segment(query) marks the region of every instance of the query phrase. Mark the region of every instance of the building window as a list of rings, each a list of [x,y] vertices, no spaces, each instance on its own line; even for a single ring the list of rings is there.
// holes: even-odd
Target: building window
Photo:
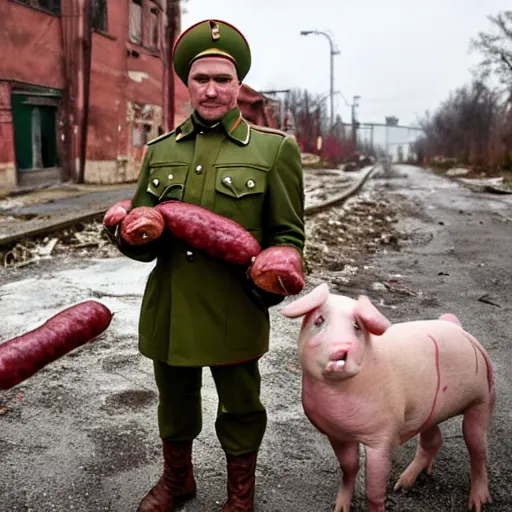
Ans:
[[[101,31],[107,31],[108,26],[107,21],[107,0],[92,0],[92,26],[94,30]]]
[[[129,41],[138,44],[142,44],[142,0],[130,0],[129,23]]]
[[[160,11],[158,7],[155,3],[152,3],[150,9],[150,16],[149,39],[148,44],[150,48],[155,50],[159,48],[160,38],[160,28],[159,24],[160,16],[159,17]]]
[[[152,125],[142,123],[138,123],[133,125],[132,132],[132,147],[143,147],[150,139],[149,135],[152,129]]]
[[[61,15],[61,0],[17,0],[17,1],[30,7],[43,10],[48,11],[54,14]]]

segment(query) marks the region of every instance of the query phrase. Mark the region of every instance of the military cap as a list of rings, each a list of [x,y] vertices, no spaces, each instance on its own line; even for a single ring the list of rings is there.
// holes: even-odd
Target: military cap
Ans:
[[[182,33],[174,45],[174,54],[173,59],[175,71],[182,81],[187,85],[188,76],[192,63],[199,58],[209,56],[220,56],[228,58],[235,64],[239,80],[243,80],[249,71],[251,64],[251,54],[249,45],[242,33],[235,27],[221,20],[204,20],[192,26]]]

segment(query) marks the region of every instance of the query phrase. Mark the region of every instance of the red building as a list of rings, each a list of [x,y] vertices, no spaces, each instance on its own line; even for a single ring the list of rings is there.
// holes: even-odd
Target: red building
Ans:
[[[174,1],[172,6],[163,0],[0,0],[0,15],[4,28],[0,33],[2,56],[0,60],[0,188],[7,189],[66,180],[93,183],[108,183],[132,181],[136,179],[144,142],[167,130],[186,114],[183,110],[177,111],[169,101],[174,91],[179,100],[177,104],[186,105],[187,90],[169,72],[169,38],[179,34],[179,2]],[[169,12],[177,12],[169,25]]]
[[[4,28],[0,33],[0,46],[2,53],[0,60],[0,192],[66,181],[94,184],[132,182],[137,179],[145,142],[174,127],[189,115],[188,91],[171,69],[171,44],[180,33],[180,0],[0,0],[0,17]],[[239,105],[252,123],[277,126],[267,100],[249,87],[243,87]]]

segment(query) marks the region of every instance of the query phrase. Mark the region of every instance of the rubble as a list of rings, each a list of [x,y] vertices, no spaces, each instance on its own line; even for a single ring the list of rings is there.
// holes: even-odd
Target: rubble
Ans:
[[[120,254],[118,250],[109,240],[104,233],[102,223],[98,221],[87,223],[82,223],[70,228],[63,229],[43,238],[22,239],[12,247],[0,250],[0,266],[18,268],[47,259],[66,256],[103,258],[116,257]]]
[[[321,273],[333,275],[338,281],[347,282],[359,271],[366,256],[382,249],[398,249],[400,239],[404,237],[395,227],[397,213],[394,208],[381,199],[381,193],[370,190],[361,192],[347,200],[340,206],[333,206],[319,212],[306,215],[306,231],[307,239],[305,253],[306,273]],[[43,237],[20,240],[14,247],[0,248],[0,267],[19,268],[52,258],[106,258],[119,257],[120,253],[104,233],[100,217],[95,221],[78,223],[72,227],[53,232]],[[317,170],[305,172],[305,206],[325,201],[340,193],[340,189],[351,187],[355,180],[339,170]]]
[[[363,263],[369,255],[373,254],[379,250],[400,250],[400,241],[407,237],[396,228],[397,212],[385,201],[380,199],[381,195],[375,191],[368,191],[353,197],[340,206],[331,208],[307,218],[306,229],[307,238],[305,251],[306,269],[307,273],[321,276],[334,275],[337,282],[348,283],[351,277],[361,270]]]

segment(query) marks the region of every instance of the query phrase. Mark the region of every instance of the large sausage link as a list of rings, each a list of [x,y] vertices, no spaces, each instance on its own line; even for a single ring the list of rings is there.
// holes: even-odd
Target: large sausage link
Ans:
[[[131,208],[131,199],[126,199],[116,203],[109,208],[105,214],[103,219],[103,223],[105,227],[112,229],[114,228],[124,219]]]
[[[262,251],[255,259],[249,269],[249,275],[256,285],[260,288],[268,292],[285,296],[298,294],[304,288],[304,278],[302,266],[302,259],[300,254],[296,248],[289,246],[272,246]]]
[[[159,238],[164,230],[165,224],[162,214],[154,208],[145,206],[140,206],[131,210],[122,221],[120,231],[122,239],[129,244],[137,246],[144,245]]]
[[[0,344],[0,390],[9,389],[30,377],[45,366],[73,350],[91,341],[108,328],[113,315],[110,310],[104,305],[96,301],[89,300],[70,307],[57,313],[38,328]]]
[[[213,257],[222,259],[229,263],[244,265],[250,264],[252,258],[258,255],[261,249],[259,243],[249,231],[233,220],[222,216],[200,206],[177,201],[171,201],[158,204],[155,208],[164,216],[166,228],[176,237],[184,240],[193,247],[204,251]]]

